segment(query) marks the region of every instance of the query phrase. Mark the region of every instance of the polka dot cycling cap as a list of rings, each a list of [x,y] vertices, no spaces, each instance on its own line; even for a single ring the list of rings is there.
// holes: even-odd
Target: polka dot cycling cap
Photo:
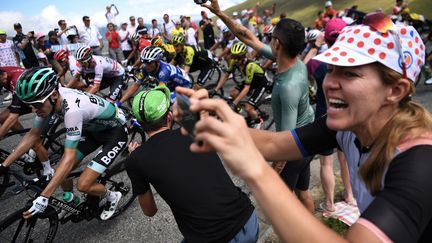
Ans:
[[[391,31],[378,31],[374,28],[366,25],[358,25],[354,26],[348,26],[343,29],[332,47],[314,58],[315,59],[330,64],[338,66],[358,66],[378,62],[404,75],[404,65],[406,70],[405,76],[410,80],[415,81],[425,60],[425,46],[416,30],[412,26],[400,25],[393,25]],[[404,62],[401,58],[401,52],[404,56]],[[402,45],[397,45],[399,40]]]

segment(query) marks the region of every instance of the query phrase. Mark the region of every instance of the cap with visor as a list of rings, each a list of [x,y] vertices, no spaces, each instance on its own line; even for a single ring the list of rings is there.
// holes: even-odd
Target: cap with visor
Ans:
[[[134,97],[132,107],[132,112],[135,117],[139,122],[148,123],[155,123],[159,121],[169,110],[170,106],[170,90],[165,86],[159,86],[149,91],[141,91]]]

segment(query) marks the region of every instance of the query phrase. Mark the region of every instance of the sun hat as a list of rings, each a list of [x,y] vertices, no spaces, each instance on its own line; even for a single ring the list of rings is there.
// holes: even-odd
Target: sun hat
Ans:
[[[0,35],[6,35],[6,31],[2,29],[0,29]]]
[[[332,2],[330,1],[326,1],[325,3],[325,7],[331,7],[332,6]]]
[[[165,86],[159,86],[149,91],[142,91],[135,96],[133,100],[132,109],[133,115],[137,118],[139,122],[152,123],[159,121],[166,113],[169,109],[170,105],[170,90]]]
[[[35,39],[36,41],[40,39],[41,38],[45,37],[45,35],[43,33],[39,32],[38,31],[35,35]]]
[[[391,21],[389,17],[382,13],[372,13],[375,14],[383,14],[385,17],[378,15],[374,17],[382,17],[382,21],[376,23],[367,19],[370,14],[366,16],[362,25],[348,26],[343,29],[332,47],[314,58],[315,59],[330,64],[338,66],[358,66],[378,62],[400,73],[412,81],[415,81],[421,69],[421,67],[425,62],[425,46],[419,34],[412,26],[402,25],[394,25]]]

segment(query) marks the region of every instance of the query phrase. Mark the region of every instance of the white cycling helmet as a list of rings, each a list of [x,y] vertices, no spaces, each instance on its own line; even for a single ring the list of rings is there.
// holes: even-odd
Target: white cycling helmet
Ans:
[[[160,47],[154,46],[147,46],[141,53],[140,57],[140,61],[143,63],[148,62],[158,61],[162,59],[163,55],[163,51]]]
[[[308,42],[311,41],[316,40],[321,33],[322,32],[316,29],[313,29],[311,30],[307,33],[306,41]]]
[[[129,36],[129,40],[134,41],[138,41],[140,37],[138,33],[133,33]]]
[[[81,61],[84,62],[89,61],[92,57],[92,51],[90,47],[84,46],[86,47],[82,47],[78,48],[78,49],[75,54],[75,58],[77,61]]]

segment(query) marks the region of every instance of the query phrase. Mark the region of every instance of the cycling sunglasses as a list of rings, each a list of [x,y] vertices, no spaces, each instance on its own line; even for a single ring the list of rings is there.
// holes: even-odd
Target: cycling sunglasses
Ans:
[[[385,34],[392,33],[399,53],[402,66],[403,73],[403,77],[407,79],[407,71],[406,62],[405,58],[403,54],[403,48],[401,42],[400,37],[395,25],[389,16],[381,12],[374,12],[376,13],[371,13],[366,15],[366,16],[363,20],[362,24],[370,27],[378,32],[382,34]]]
[[[156,62],[153,60],[142,60],[140,61],[144,64],[150,64]]]
[[[41,109],[43,106],[46,100],[53,94],[54,90],[52,91],[44,98],[40,100],[31,101],[29,102],[24,102],[23,100],[23,103],[32,107],[36,109]]]

